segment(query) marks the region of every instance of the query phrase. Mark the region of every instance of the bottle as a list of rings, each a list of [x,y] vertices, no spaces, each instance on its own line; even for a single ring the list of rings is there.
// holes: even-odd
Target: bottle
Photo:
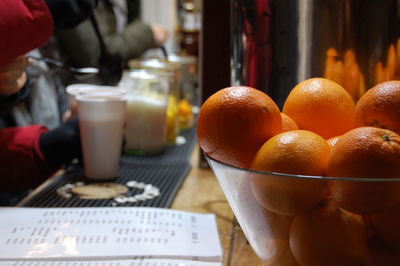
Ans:
[[[181,34],[180,43],[181,54],[188,55],[192,55],[198,57],[199,49],[199,39],[201,24],[201,18],[200,5],[198,1],[194,0],[180,0],[180,19],[181,29],[180,36]]]

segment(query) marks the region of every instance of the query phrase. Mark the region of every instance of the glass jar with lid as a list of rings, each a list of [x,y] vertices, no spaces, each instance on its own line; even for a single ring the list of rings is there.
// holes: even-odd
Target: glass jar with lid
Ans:
[[[176,139],[179,133],[178,106],[178,104],[182,96],[181,86],[182,80],[181,69],[179,64],[162,59],[152,58],[148,58],[144,59],[136,59],[130,60],[128,64],[131,69],[137,70],[144,69],[154,74],[159,76],[168,78],[169,86],[168,104],[167,111],[167,141],[168,145],[172,145],[176,143]]]
[[[181,130],[185,130],[189,129],[193,126],[194,122],[194,113],[196,113],[198,109],[198,105],[199,93],[197,85],[197,60],[195,56],[187,55],[182,55],[172,54],[167,57],[169,62],[178,64],[180,68],[181,78],[180,80],[181,96],[180,100],[178,104],[178,113],[179,126]]]
[[[145,70],[129,70],[124,72],[121,80],[119,86],[126,91],[127,103],[126,126],[126,143],[125,152],[137,155],[151,155],[163,152],[167,143],[167,112],[169,89],[169,85],[167,77],[160,76]]]

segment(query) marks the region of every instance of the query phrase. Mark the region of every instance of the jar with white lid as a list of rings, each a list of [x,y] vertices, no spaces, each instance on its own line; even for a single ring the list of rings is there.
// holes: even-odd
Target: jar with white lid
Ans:
[[[151,155],[163,152],[167,143],[167,110],[169,87],[168,79],[145,70],[130,70],[125,71],[119,85],[122,89],[126,90],[127,103],[126,126],[125,132],[126,140],[125,152],[136,155]]]
[[[178,104],[183,96],[183,93],[181,87],[182,81],[181,66],[176,62],[172,62],[168,60],[156,58],[142,58],[138,59],[133,59],[128,62],[130,69],[135,70],[139,70],[143,69],[157,75],[168,78],[169,84],[168,106],[167,109],[167,145],[175,145],[178,136],[180,131],[179,120],[179,106]]]

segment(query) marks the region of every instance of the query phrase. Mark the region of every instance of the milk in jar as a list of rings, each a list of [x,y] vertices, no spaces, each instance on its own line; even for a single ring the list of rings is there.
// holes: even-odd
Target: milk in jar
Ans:
[[[166,139],[167,135],[166,130],[166,112],[167,104],[163,101],[139,96],[128,100],[127,108],[127,115],[126,134],[127,138],[126,149],[135,153],[157,153],[163,150],[166,143]]]
[[[143,155],[150,155],[160,153],[165,149],[167,142],[167,111],[168,89],[168,81],[144,70],[133,70],[125,73],[119,85],[127,91],[127,104],[126,127],[125,131],[126,141],[125,151],[130,154]]]

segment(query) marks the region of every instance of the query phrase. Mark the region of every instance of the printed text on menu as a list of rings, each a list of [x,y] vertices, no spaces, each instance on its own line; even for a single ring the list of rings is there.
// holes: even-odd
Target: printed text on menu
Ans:
[[[66,258],[127,259],[137,256],[150,256],[174,258],[207,258],[207,260],[219,260],[222,256],[214,214],[201,214],[156,208],[141,208],[119,207],[117,208],[0,208],[0,260],[11,259],[27,259],[54,258],[61,259]]]

